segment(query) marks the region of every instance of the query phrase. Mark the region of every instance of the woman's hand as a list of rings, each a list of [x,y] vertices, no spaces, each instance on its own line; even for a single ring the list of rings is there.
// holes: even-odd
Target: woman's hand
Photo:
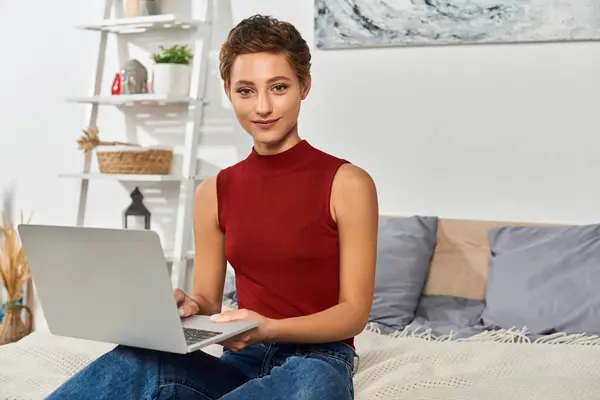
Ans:
[[[274,320],[265,317],[255,312],[244,309],[232,310],[226,311],[220,314],[216,314],[210,317],[214,322],[225,322],[241,320],[258,322],[258,326],[251,330],[242,333],[226,340],[220,344],[234,352],[241,350],[248,346],[263,343],[269,342],[271,336],[274,323]]]
[[[179,315],[183,318],[198,314],[200,312],[200,308],[199,304],[184,292],[180,289],[176,288],[174,292],[178,309]]]

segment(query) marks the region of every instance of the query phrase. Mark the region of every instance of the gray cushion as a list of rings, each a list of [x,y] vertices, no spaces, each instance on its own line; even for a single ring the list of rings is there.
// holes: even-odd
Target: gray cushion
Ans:
[[[374,296],[370,316],[370,320],[390,329],[397,330],[402,329],[411,322],[425,283],[432,255],[436,244],[437,224],[437,217],[419,216],[399,217],[381,218],[379,223],[377,262]]]
[[[490,230],[490,242],[491,252],[490,269],[487,283],[486,304],[482,318],[484,324],[503,328],[522,327],[526,326],[532,334],[545,334],[554,332],[581,333],[600,333],[600,225],[583,225],[585,226],[537,227],[504,227]]]
[[[440,295],[423,295],[420,300],[414,317],[437,324],[444,324],[451,326],[455,329],[477,325],[480,321],[484,306],[484,301],[452,296]]]
[[[420,331],[429,330],[435,336],[447,335],[451,334],[456,338],[472,336],[483,331],[483,327],[480,323],[482,314],[484,307],[484,301],[444,295],[422,295],[415,313],[415,317],[408,327],[410,331]]]

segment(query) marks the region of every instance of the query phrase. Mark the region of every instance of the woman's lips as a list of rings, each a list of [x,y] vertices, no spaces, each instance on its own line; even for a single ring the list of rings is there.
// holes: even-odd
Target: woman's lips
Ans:
[[[281,118],[279,118],[275,119],[263,120],[258,120],[252,121],[254,125],[260,129],[264,130],[268,130],[274,127],[279,120]]]

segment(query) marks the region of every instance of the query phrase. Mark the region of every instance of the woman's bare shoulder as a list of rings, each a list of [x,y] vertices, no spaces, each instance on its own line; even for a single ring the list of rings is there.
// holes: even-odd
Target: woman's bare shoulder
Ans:
[[[194,206],[197,207],[204,206],[212,204],[216,204],[217,198],[217,176],[212,176],[203,180],[197,187],[195,193]]]
[[[364,209],[370,210],[370,214],[377,215],[378,211],[378,205],[376,185],[372,177],[363,169],[353,164],[345,163],[338,170],[334,178],[332,186],[332,206],[336,219],[342,215],[351,215],[359,210]]]
[[[372,177],[365,170],[360,167],[350,163],[345,163],[340,166],[333,180],[332,191],[336,192],[341,195],[352,195],[355,191],[359,191],[364,195],[369,195],[376,191],[375,183]]]
[[[196,219],[201,217],[204,221],[208,218],[214,220],[218,224],[218,211],[217,188],[217,176],[212,176],[205,179],[200,183],[196,189],[194,199],[194,214]]]

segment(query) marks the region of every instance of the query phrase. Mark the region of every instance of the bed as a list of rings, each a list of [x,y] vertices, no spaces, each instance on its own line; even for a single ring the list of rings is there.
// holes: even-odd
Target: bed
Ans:
[[[585,400],[600,399],[600,289],[600,227],[595,225],[575,226],[552,226],[503,222],[453,220],[414,216],[410,217],[381,217],[376,289],[369,326],[356,338],[357,351],[360,357],[354,379],[357,399],[488,400]],[[82,367],[113,347],[107,344],[53,336],[45,332],[35,332],[16,343],[0,347],[0,399],[28,400],[41,399]],[[211,346],[207,351],[217,355],[221,352],[220,346]]]

